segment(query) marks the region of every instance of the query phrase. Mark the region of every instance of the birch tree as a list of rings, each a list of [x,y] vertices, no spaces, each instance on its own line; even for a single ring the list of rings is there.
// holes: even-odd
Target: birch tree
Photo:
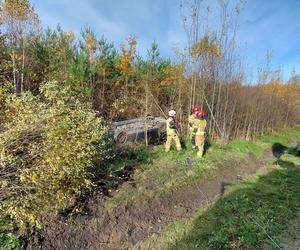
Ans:
[[[39,20],[37,15],[33,7],[28,0],[4,0],[0,2],[0,23],[1,27],[6,33],[10,50],[10,56],[12,61],[13,69],[13,81],[15,89],[15,93],[19,95],[23,92],[24,88],[24,75],[26,63],[26,49],[27,39],[28,35],[38,28],[39,24]]]

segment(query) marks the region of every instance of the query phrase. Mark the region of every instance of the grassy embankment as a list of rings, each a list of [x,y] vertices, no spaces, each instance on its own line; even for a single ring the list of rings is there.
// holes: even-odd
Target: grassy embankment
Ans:
[[[260,243],[265,234],[261,233],[258,240],[250,229],[257,230],[259,229],[250,223],[247,230],[247,223],[235,218],[242,218],[243,213],[250,211],[261,211],[261,214],[253,214],[250,218],[257,220],[261,223],[266,223],[263,219],[270,220],[266,213],[275,218],[280,215],[282,211],[287,211],[284,217],[286,219],[291,218],[294,213],[292,199],[295,194],[293,189],[300,186],[294,186],[296,178],[300,184],[298,171],[290,170],[277,166],[274,173],[265,179],[261,180],[257,178],[245,183],[238,184],[228,195],[210,207],[200,210],[194,217],[189,220],[178,221],[173,223],[168,227],[160,240],[154,239],[163,245],[172,247],[189,245],[192,249],[201,244],[215,246],[227,244],[242,244],[252,242],[254,246]],[[203,179],[213,179],[219,167],[230,167],[230,164],[222,163],[242,160],[249,153],[261,156],[266,149],[271,147],[276,142],[285,145],[292,139],[300,136],[300,125],[294,129],[276,134],[264,136],[255,141],[235,140],[224,146],[216,145],[211,145],[207,150],[205,157],[197,161],[195,153],[189,146],[182,152],[178,153],[174,150],[165,154],[163,146],[158,146],[150,150],[142,148],[136,152],[128,154],[125,158],[118,159],[107,165],[109,171],[113,172],[126,166],[131,165],[137,168],[132,179],[139,183],[138,189],[121,190],[107,202],[107,209],[111,209],[122,203],[127,203],[139,199],[150,199],[156,196],[160,196],[187,185],[192,185]],[[12,221],[6,218],[0,218],[0,249],[12,249],[19,248],[22,244],[22,240],[13,234],[15,228]],[[278,200],[285,200],[285,180],[290,178],[291,188],[287,190],[290,203],[275,206]],[[253,194],[261,194],[262,201],[270,194],[271,200],[261,209],[257,209],[259,198]],[[243,232],[239,226],[242,225],[245,235],[250,234],[242,240],[236,241],[230,235],[235,235],[235,232]],[[196,225],[201,224],[202,217],[206,221],[206,218],[220,218],[220,221],[213,221],[209,223],[205,222],[206,231]],[[232,219],[228,215],[237,211],[241,214]],[[225,230],[218,230],[216,235],[214,230],[223,223]],[[192,166],[187,167],[186,160],[189,156],[192,160]],[[280,220],[275,227],[280,233],[280,225],[285,225]],[[151,245],[152,239],[146,241],[144,246]],[[265,190],[271,193],[264,193],[259,190]],[[226,236],[230,236],[230,241],[227,240]],[[271,186],[278,182],[278,186]],[[216,236],[212,240],[211,234]],[[223,222],[223,215],[226,219]],[[274,206],[279,208],[274,210]],[[201,240],[200,244],[197,239]],[[278,197],[274,194],[278,193]],[[268,227],[264,224],[263,227]]]
[[[300,125],[294,129],[275,134],[262,136],[255,141],[235,140],[226,145],[218,145],[214,144],[208,147],[204,158],[198,160],[195,153],[188,144],[187,150],[178,153],[174,150],[165,154],[163,145],[155,147],[150,153],[144,153],[142,157],[145,161],[139,165],[134,174],[133,178],[138,185],[137,190],[136,188],[121,190],[109,200],[106,204],[107,209],[111,209],[122,203],[128,203],[138,199],[151,199],[154,197],[163,195],[188,185],[196,184],[201,180],[206,180],[213,179],[220,168],[230,168],[235,167],[233,163],[243,160],[249,154],[253,154],[260,157],[266,149],[270,149],[274,143],[279,143],[286,145],[292,139],[300,136]],[[189,167],[186,162],[189,156],[192,160],[192,166]],[[127,165],[126,161],[123,160],[119,162],[118,167]]]
[[[159,236],[153,235],[139,245],[136,249],[231,249],[240,249],[250,247],[257,249],[266,249],[267,244],[273,249],[280,249],[282,244],[291,244],[292,239],[291,235],[298,235],[300,226],[300,158],[295,150],[281,156],[279,160],[274,159],[265,166],[266,170],[264,174],[253,176],[232,186],[225,195],[214,203],[200,209],[192,218],[175,221],[168,225],[166,229]],[[292,134],[299,137],[299,126],[293,132],[283,133],[276,136],[265,136],[259,139],[258,142],[277,143],[286,144]],[[287,231],[289,237],[286,236]]]

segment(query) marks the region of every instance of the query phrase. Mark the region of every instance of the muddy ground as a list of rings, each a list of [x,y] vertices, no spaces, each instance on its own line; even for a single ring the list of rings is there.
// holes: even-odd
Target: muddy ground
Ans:
[[[135,245],[136,243],[145,239],[152,234],[159,234],[162,229],[169,223],[175,219],[189,217],[200,207],[221,195],[225,190],[228,185],[256,172],[260,168],[264,165],[262,161],[254,155],[250,155],[241,161],[237,162],[226,163],[227,165],[220,166],[216,177],[210,181],[203,181],[194,186],[190,186],[153,200],[140,200],[130,204],[124,205],[120,205],[109,212],[104,210],[104,206],[107,199],[109,199],[105,192],[101,191],[96,192],[82,201],[81,207],[85,214],[74,215],[70,216],[62,215],[47,223],[43,231],[30,237],[27,242],[26,249],[128,249]],[[120,188],[129,188],[134,189],[137,185],[128,185],[124,182]],[[125,176],[129,181],[131,176]]]

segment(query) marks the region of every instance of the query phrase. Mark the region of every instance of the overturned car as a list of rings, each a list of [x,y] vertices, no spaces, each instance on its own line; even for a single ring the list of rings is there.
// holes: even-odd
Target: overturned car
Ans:
[[[166,135],[166,121],[164,118],[160,117],[146,116],[148,117],[142,118],[133,119],[117,122],[113,122],[110,127],[109,132],[110,137],[114,140],[115,144],[119,146],[135,143],[141,142],[145,141],[147,134],[148,142],[154,144],[163,141]]]

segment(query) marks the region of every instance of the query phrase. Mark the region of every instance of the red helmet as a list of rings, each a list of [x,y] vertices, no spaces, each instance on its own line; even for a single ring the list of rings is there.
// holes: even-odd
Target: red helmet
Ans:
[[[192,113],[195,114],[196,114],[196,112],[200,111],[200,108],[198,107],[193,107],[192,109]]]
[[[205,112],[203,110],[199,110],[195,112],[195,115],[198,117],[204,116],[205,114]]]

